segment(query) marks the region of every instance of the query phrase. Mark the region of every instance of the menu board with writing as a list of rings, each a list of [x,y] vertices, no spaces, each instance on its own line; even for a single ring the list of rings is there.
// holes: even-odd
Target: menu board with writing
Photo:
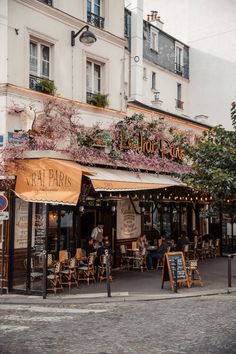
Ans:
[[[44,204],[37,204],[36,208],[35,217],[35,241],[34,245],[35,249],[35,254],[40,254],[44,249],[45,251],[46,232],[47,222],[47,206]]]
[[[134,208],[129,200],[121,200],[123,201],[118,201],[117,214],[117,238],[120,239],[136,238],[140,235],[141,231],[141,216],[136,213],[135,212]],[[135,201],[134,204],[136,204],[136,208],[138,209],[138,205]]]
[[[15,202],[15,227],[14,248],[16,249],[27,248],[28,227],[28,203],[22,200],[17,198]]]
[[[185,262],[183,254],[183,252],[169,252],[165,254],[163,271],[162,276],[162,289],[164,285],[164,281],[170,281],[171,288],[173,291],[174,287],[174,282],[176,279],[177,283],[181,283],[186,282],[188,287],[190,287],[190,284],[188,276],[186,269]]]

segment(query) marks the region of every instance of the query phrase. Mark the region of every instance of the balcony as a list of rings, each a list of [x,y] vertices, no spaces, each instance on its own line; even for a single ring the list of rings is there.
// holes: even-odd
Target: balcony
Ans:
[[[97,15],[93,13],[89,12],[87,14],[87,22],[92,25],[98,28],[103,29],[104,29],[104,18]]]
[[[51,95],[54,95],[56,89],[54,85],[54,81],[44,78],[35,76],[30,74],[29,81],[29,88],[36,91]]]
[[[184,109],[183,104],[184,106],[184,102],[178,99],[176,99],[176,108],[178,108],[183,110]]]

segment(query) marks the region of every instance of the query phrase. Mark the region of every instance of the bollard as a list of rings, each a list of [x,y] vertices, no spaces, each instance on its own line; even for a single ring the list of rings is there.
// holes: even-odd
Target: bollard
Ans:
[[[174,292],[177,293],[178,282],[177,281],[177,273],[178,267],[177,262],[177,258],[175,258],[174,263],[175,274],[173,275],[175,275],[174,280]]]
[[[106,274],[107,290],[107,296],[110,297],[111,297],[111,293],[110,280],[110,274],[109,270],[110,268],[108,262],[109,258],[108,260],[109,256],[108,258],[108,249],[105,250],[105,254],[106,270]]]

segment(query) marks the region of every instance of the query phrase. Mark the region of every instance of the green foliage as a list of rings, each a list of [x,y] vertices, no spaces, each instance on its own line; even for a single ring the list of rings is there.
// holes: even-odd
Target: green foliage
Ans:
[[[234,128],[235,131],[236,129],[236,102],[233,102],[231,106],[231,114],[232,124]]]
[[[94,93],[91,99],[91,103],[96,106],[104,108],[108,105],[108,94],[106,94],[96,93],[95,95]]]
[[[227,131],[221,126],[216,126],[202,135],[198,140],[195,145],[185,144],[185,152],[191,160],[193,165],[194,173],[185,177],[184,181],[196,189],[199,190],[210,193],[214,200],[214,206],[219,210],[236,214],[236,206],[234,206],[234,201],[236,193],[236,131]],[[233,113],[236,117],[236,112]]]
[[[41,91],[48,94],[54,95],[56,90],[56,88],[54,84],[54,81],[53,81],[46,79],[41,79],[40,82]]]

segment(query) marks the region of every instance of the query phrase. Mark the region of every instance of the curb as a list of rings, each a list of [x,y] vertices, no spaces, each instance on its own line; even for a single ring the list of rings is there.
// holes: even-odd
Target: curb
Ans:
[[[115,303],[145,301],[158,301],[165,300],[182,299],[198,297],[214,296],[218,295],[236,293],[236,286],[231,288],[217,289],[206,291],[193,292],[189,294],[181,293],[180,290],[176,293],[160,295],[151,295],[145,294],[133,295],[118,293],[119,294],[114,293],[111,297],[107,297],[105,293],[99,294],[92,296],[88,294],[90,296],[82,295],[71,295],[63,297],[49,297],[44,300],[41,296],[13,295],[0,295],[0,304],[2,305],[6,304],[23,305],[40,305],[44,306],[53,305],[61,306],[70,305],[91,304],[98,303]]]

